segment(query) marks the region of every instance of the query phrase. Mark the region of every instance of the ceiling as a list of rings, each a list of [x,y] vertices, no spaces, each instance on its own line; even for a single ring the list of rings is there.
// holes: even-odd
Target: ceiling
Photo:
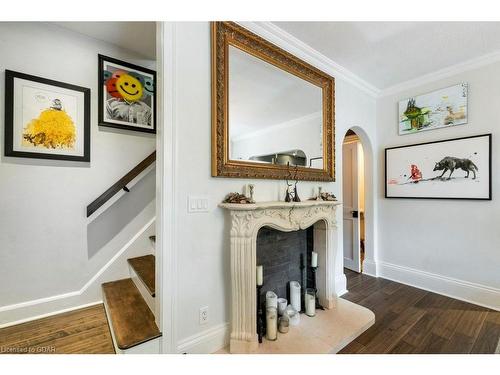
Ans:
[[[154,60],[156,53],[156,22],[53,22],[55,24],[87,36],[113,44],[125,49],[132,51],[145,58]]]
[[[406,81],[500,50],[500,22],[272,22],[277,26],[284,30],[377,88],[383,90]]]

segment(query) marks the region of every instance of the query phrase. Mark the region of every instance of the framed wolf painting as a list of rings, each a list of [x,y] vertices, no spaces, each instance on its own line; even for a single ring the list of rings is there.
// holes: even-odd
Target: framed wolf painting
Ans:
[[[99,73],[98,110],[98,121],[100,126],[103,126],[150,133],[156,133],[156,72],[152,70],[99,54]]]
[[[385,198],[392,198],[461,199],[491,200],[491,134],[480,135],[446,140],[395,147],[385,148]]]

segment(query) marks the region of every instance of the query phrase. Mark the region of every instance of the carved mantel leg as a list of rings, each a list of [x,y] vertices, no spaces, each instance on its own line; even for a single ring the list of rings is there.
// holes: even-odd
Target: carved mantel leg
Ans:
[[[333,245],[336,243],[336,227],[333,222],[319,221],[314,226],[314,238],[313,242],[315,251],[319,254],[319,268],[321,271],[317,273],[318,297],[322,306],[329,309],[334,308],[336,303],[335,282],[335,273],[334,271],[336,254],[335,253],[337,247]],[[331,272],[326,272],[327,269]]]
[[[232,321],[230,341],[230,353],[250,353],[254,351],[258,348],[258,339],[256,331],[256,247],[255,240],[249,235],[244,236],[232,230],[231,237],[231,263],[232,305]]]

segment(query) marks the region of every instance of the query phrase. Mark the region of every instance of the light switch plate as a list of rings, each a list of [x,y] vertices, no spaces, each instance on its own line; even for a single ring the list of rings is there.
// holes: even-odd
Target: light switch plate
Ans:
[[[191,196],[191,194],[188,198],[188,212],[191,213],[208,212],[209,210],[209,201],[208,196]]]

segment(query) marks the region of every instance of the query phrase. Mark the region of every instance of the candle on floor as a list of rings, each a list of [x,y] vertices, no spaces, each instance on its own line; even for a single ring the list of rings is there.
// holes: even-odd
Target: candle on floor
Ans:
[[[287,299],[283,298],[278,298],[277,303],[278,301],[278,313],[279,315],[283,315],[285,311],[288,304],[288,303]]]
[[[317,267],[318,255],[318,253],[313,251],[311,255],[311,267]]]
[[[307,288],[306,290],[305,299],[305,305],[306,315],[310,316],[311,317],[315,316],[315,290],[311,288]]]
[[[278,305],[278,298],[276,294],[272,291],[267,291],[266,294],[266,308],[271,307],[273,307],[277,309]]]
[[[290,284],[290,302],[293,307],[297,312],[301,312],[301,287],[298,281],[291,281]]]
[[[262,286],[263,284],[263,267],[262,265],[258,265],[257,268],[257,284],[258,286]]]
[[[271,341],[275,341],[277,338],[277,320],[278,318],[277,313],[277,309],[274,307],[268,307],[266,310],[266,338]]]

